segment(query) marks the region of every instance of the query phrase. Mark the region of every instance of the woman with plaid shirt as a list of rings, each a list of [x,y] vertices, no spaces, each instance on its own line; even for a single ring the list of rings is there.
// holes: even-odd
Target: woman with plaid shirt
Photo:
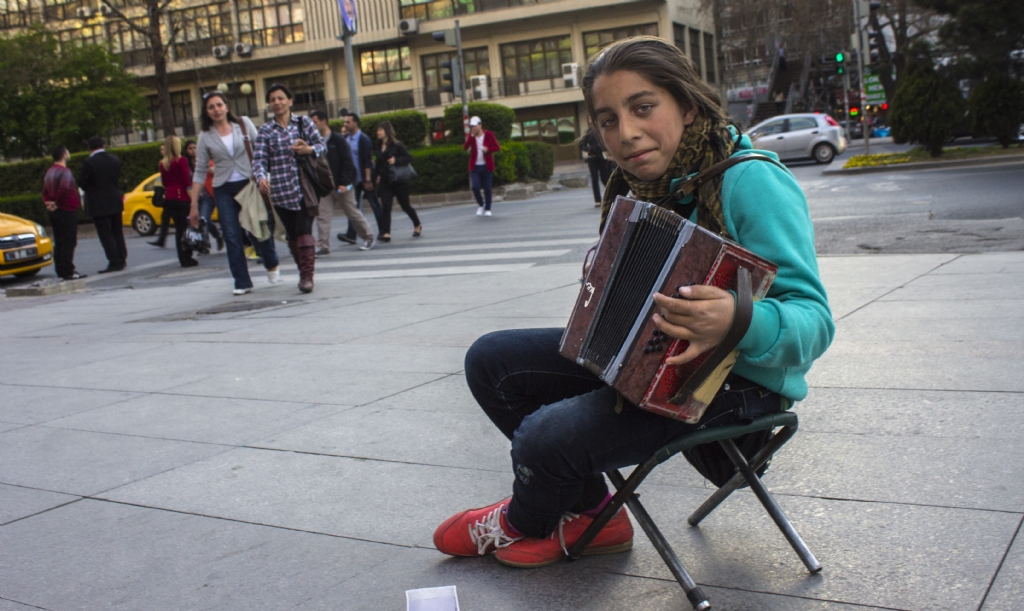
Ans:
[[[315,240],[312,234],[312,218],[304,205],[296,155],[313,155],[318,157],[326,154],[326,143],[309,118],[291,114],[293,94],[284,84],[272,84],[267,91],[266,100],[275,118],[259,127],[253,157],[253,169],[260,191],[267,194],[286,231],[289,248],[300,272],[299,290],[305,293],[312,292],[315,261]]]

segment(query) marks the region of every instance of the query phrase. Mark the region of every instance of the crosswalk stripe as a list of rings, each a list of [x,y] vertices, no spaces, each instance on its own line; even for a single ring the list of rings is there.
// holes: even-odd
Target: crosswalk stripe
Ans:
[[[384,256],[434,252],[454,252],[476,250],[492,250],[522,248],[566,246],[596,244],[598,238],[582,238],[509,242],[499,242],[495,243],[483,242],[466,244],[408,247],[381,247],[367,253],[368,256]]]
[[[412,264],[419,265],[437,263],[475,262],[495,260],[552,257],[560,256],[569,253],[570,249],[552,250],[472,254],[385,258],[373,259],[360,257],[360,260],[340,261],[326,261],[320,258],[315,265],[317,270],[324,269],[352,267],[389,266],[393,265]]]
[[[461,266],[375,270],[339,272],[316,273],[314,277],[315,282],[339,280],[408,277],[457,275],[487,273],[498,273],[522,270],[532,267],[535,263],[520,263],[518,264],[505,264],[470,266]]]

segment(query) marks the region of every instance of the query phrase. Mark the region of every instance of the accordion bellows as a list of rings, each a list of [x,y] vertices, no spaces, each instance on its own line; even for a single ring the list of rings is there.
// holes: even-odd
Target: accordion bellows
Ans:
[[[685,351],[689,342],[665,337],[653,323],[654,293],[673,295],[678,287],[704,283],[737,292],[738,303],[747,302],[746,324],[749,324],[749,302],[763,297],[774,279],[778,267],[729,240],[708,231],[670,211],[650,203],[619,197],[613,206],[562,340],[559,353],[588,369],[621,393],[628,401],[644,409],[679,420],[696,423],[721,386],[737,357],[734,346],[709,351],[682,366],[667,365],[665,359]],[[743,328],[732,344],[741,340]],[[744,307],[737,305],[737,319]]]

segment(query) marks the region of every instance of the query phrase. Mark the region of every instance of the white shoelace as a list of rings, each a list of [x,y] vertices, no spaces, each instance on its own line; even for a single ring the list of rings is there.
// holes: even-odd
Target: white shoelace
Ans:
[[[567,557],[569,554],[564,537],[563,528],[564,522],[571,521],[580,517],[580,515],[574,513],[566,512],[559,521],[557,532],[560,545]],[[552,537],[555,535],[552,532]]]
[[[521,537],[512,537],[505,533],[501,527],[500,520],[505,504],[499,506],[480,520],[468,527],[471,541],[477,545],[478,555],[485,555],[489,546],[493,544],[496,549],[506,547],[521,539]]]

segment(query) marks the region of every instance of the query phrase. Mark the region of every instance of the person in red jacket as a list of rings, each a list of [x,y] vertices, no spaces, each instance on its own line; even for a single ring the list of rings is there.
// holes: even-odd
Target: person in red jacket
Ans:
[[[464,149],[470,151],[469,162],[469,168],[472,192],[478,204],[477,216],[491,216],[493,174],[495,169],[495,163],[493,154],[500,150],[500,146],[493,132],[484,129],[480,117],[474,115],[469,122],[471,130],[464,144]]]
[[[54,239],[54,264],[57,275],[64,280],[84,278],[87,274],[78,274],[73,263],[74,253],[77,243],[77,216],[81,203],[77,185],[71,172],[67,167],[67,163],[70,158],[67,147],[58,144],[52,151],[53,165],[48,170],[44,178],[42,197],[48,211]]]
[[[164,209],[169,213],[175,228],[175,243],[179,262],[182,268],[197,266],[199,262],[193,258],[191,250],[182,247],[183,235],[189,223],[188,219],[191,207],[191,198],[189,190],[192,185],[192,173],[187,159],[181,155],[181,140],[174,135],[165,137],[164,149],[166,153],[158,165],[165,192]]]

